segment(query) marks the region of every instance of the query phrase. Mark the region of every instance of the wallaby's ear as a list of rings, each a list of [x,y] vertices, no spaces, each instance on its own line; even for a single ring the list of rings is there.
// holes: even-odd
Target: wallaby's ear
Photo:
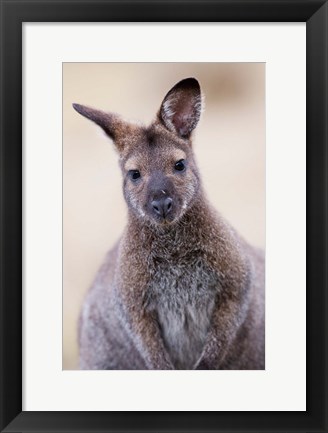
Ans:
[[[74,103],[73,102],[73,107],[78,113],[91,120],[101,127],[108,136],[114,140],[116,140],[120,133],[123,128],[123,121],[117,114],[108,113],[89,107]]]
[[[195,127],[196,127],[200,117],[202,108],[202,102],[200,86],[198,82],[195,78],[188,78],[179,82],[168,92],[163,101],[158,116],[161,122],[170,130],[177,133],[180,136],[184,138],[188,138]]]

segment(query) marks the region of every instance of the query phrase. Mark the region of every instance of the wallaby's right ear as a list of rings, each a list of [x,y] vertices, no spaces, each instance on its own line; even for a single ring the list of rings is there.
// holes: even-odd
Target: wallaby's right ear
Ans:
[[[89,107],[74,103],[73,102],[73,107],[78,113],[91,120],[101,127],[107,135],[115,141],[118,137],[122,129],[124,129],[124,122],[117,114],[108,113]]]
[[[202,109],[202,102],[200,86],[198,82],[195,78],[188,78],[179,82],[168,92],[163,101],[158,115],[159,119],[168,129],[184,138],[188,138],[195,127],[196,127],[200,117]]]

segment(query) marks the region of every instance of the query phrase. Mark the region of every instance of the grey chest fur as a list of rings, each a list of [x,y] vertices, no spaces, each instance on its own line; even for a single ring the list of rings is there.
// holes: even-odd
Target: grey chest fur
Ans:
[[[159,259],[155,260],[148,295],[148,308],[156,310],[164,342],[176,369],[193,369],[202,352],[209,327],[217,293],[219,289],[219,283],[217,274],[207,266],[203,258],[196,255],[191,255],[180,260],[170,261]]]

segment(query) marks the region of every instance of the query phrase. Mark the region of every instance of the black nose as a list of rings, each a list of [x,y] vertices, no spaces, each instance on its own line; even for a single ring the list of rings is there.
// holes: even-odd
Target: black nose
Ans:
[[[172,199],[169,197],[164,197],[162,198],[157,200],[151,201],[151,205],[156,214],[164,218],[168,215],[172,208]]]

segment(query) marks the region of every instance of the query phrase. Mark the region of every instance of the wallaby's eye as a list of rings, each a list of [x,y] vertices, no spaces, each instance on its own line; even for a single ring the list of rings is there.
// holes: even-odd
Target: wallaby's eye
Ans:
[[[183,171],[185,168],[185,163],[183,159],[180,160],[175,163],[175,170],[179,171]]]
[[[129,173],[130,176],[133,181],[135,181],[140,178],[141,175],[139,171],[137,170],[130,170]]]

